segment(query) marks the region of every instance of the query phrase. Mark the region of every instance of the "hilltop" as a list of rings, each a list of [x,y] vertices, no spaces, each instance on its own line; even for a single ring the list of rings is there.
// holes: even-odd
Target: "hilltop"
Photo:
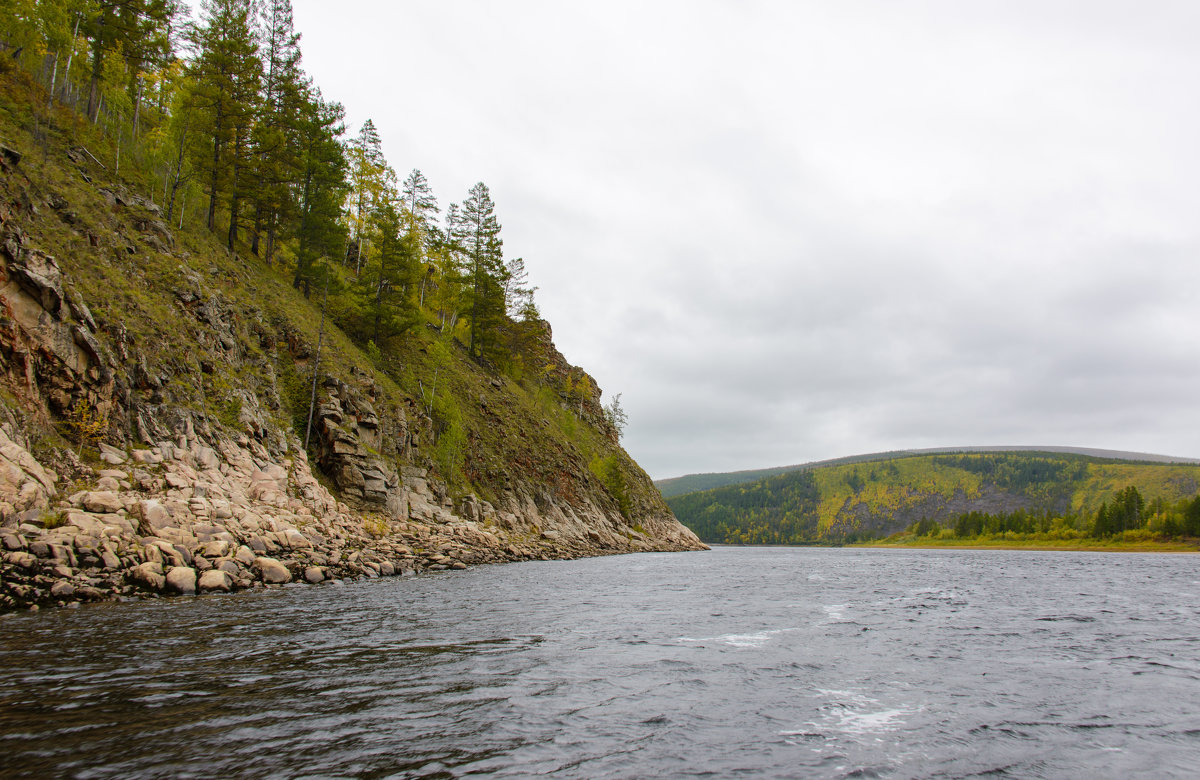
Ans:
[[[714,472],[689,474],[678,477],[654,480],[665,498],[731,485],[752,482],[774,475],[839,465],[886,460],[913,455],[958,453],[1033,452],[1072,454],[1135,462],[1200,463],[1200,459],[1186,458],[1116,450],[1062,446],[976,446],[972,447],[908,449],[841,457],[785,466],[730,472]]]
[[[922,536],[946,532],[965,537],[1011,533],[1054,535],[1072,538],[1138,531],[1167,536],[1195,535],[1200,523],[1200,464],[1135,453],[1118,453],[1129,457],[1108,457],[1061,448],[1037,451],[979,448],[850,458],[836,463],[817,464],[708,490],[670,496],[667,501],[678,517],[709,543],[792,544],[842,543],[882,538],[908,530]]]

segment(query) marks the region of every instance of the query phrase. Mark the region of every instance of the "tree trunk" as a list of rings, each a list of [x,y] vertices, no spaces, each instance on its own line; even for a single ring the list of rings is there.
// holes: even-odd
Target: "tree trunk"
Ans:
[[[259,257],[260,243],[260,236],[262,228],[262,217],[263,209],[260,201],[255,204],[255,217],[251,237],[251,252],[255,257]]]
[[[97,123],[100,105],[100,92],[99,85],[102,68],[102,42],[98,39],[93,45],[92,71],[89,86],[89,94],[87,110],[87,117],[93,124]]]
[[[215,219],[218,196],[218,179],[219,171],[221,146],[218,138],[214,133],[213,144],[213,150],[212,167],[210,179],[210,194],[206,222],[207,228],[211,231],[215,231]]]
[[[238,159],[240,155],[240,141],[235,141],[234,156],[230,197],[230,224],[228,234],[228,248],[233,251],[238,237],[239,215],[240,204],[239,195],[239,170]]]
[[[326,272],[323,304],[318,334],[318,341],[314,360],[313,375],[310,403],[304,446],[306,451],[309,445],[313,416],[315,410],[320,357],[323,341],[323,335],[328,298],[329,276]]]

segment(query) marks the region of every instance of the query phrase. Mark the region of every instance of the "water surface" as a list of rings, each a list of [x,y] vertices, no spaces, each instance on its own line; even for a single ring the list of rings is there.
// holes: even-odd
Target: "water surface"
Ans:
[[[719,548],[709,553],[654,554],[484,567],[465,572],[235,595],[104,605],[10,617],[0,621],[0,773],[7,777],[430,777],[554,775],[558,777],[1058,777],[1193,776],[1200,765],[1200,576],[1197,556],[1066,552]]]

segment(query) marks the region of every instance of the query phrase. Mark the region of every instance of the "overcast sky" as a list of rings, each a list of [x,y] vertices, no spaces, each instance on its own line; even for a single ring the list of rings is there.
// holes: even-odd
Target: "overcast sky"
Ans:
[[[778,465],[891,449],[973,445],[1074,445],[1199,457],[1200,405],[1200,2],[988,2],[611,0],[603,2],[293,0],[306,68],[329,98],[345,103],[352,134],[368,116],[378,125],[388,160],[402,177],[415,166],[427,175],[443,208],[482,179],[493,191],[507,257],[524,256],[561,352],[595,376],[607,399],[618,392],[629,417],[625,447],[655,478]]]

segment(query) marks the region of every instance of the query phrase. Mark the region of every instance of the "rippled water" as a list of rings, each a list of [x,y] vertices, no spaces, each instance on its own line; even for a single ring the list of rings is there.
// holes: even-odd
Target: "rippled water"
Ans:
[[[1197,556],[1021,552],[719,548],[709,553],[644,555],[486,567],[465,572],[238,595],[97,606],[0,620],[0,773],[7,777],[438,777],[549,774],[564,777],[959,777],[1194,776],[1200,767],[1200,563]]]

